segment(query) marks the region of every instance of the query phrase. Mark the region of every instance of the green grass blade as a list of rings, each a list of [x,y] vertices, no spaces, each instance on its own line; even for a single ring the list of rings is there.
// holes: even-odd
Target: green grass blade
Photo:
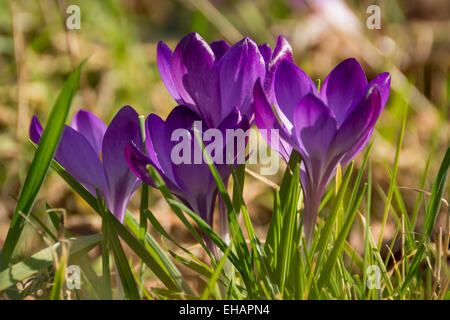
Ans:
[[[132,300],[140,300],[140,295],[133,275],[119,239],[118,236],[117,231],[112,223],[111,218],[112,215],[107,211],[105,209],[103,216],[103,223],[107,224],[107,233],[108,241],[112,250],[114,257],[115,264],[117,268],[125,295],[127,299]]]
[[[433,228],[439,212],[442,197],[446,187],[446,182],[450,165],[450,147],[448,147],[434,182],[426,213],[423,236],[417,252],[416,254],[400,291],[400,295],[403,295],[407,289],[409,284],[412,280],[425,254],[425,243],[431,235]]]
[[[281,204],[286,203],[286,198],[290,195],[285,190],[289,189],[292,177],[292,172],[295,168],[296,164],[301,162],[301,160],[302,160],[300,155],[297,151],[293,150],[290,156],[290,158],[280,186],[280,202]]]
[[[202,275],[209,279],[212,276],[213,270],[212,268],[201,261],[195,258],[195,256],[191,255],[189,256],[193,259],[191,260],[187,259],[179,255],[173,251],[168,248],[167,249],[168,251],[175,260],[188,268],[192,270],[200,275]]]
[[[179,272],[167,256],[153,239],[148,232],[145,240],[148,245],[144,247],[140,241],[136,238],[139,234],[139,224],[127,210],[124,222],[132,231],[134,236],[113,216],[113,223],[116,228],[119,235],[127,244],[144,262],[169,289],[176,290],[186,290],[190,293],[190,288],[181,276]],[[53,160],[52,167],[74,191],[78,193],[91,207],[97,214],[102,215],[98,210],[97,199],[83,186],[70,175],[63,167]]]
[[[141,246],[137,247],[135,237],[130,237],[128,245],[132,242],[135,244],[134,248],[145,255],[144,258],[140,256],[143,260],[157,276],[162,275],[164,278],[160,278],[169,289],[171,283],[175,284],[177,289],[172,289],[180,291],[184,290],[187,293],[192,293],[192,290],[182,276],[182,275],[175,265],[168,256],[162,249],[153,237],[147,231],[145,241],[145,247]],[[138,235],[139,225],[130,212],[127,210],[125,217],[124,223],[136,237]],[[123,227],[117,219],[115,219],[114,223]],[[127,233],[129,231],[124,228]],[[141,250],[144,249],[146,253]],[[139,255],[137,251],[134,252]]]
[[[13,254],[21,233],[25,224],[25,219],[20,213],[26,216],[30,213],[48,170],[60,139],[68,115],[72,100],[77,90],[81,71],[84,62],[82,62],[66,81],[51,111],[40,141],[39,149],[35,155],[21,191],[3,248],[0,270],[5,269],[11,261]]]
[[[168,199],[169,203],[173,206],[177,207],[185,212],[196,222],[199,227],[217,246],[224,253],[228,248],[227,244],[223,241],[221,237],[210,227],[208,223],[204,221],[201,217],[180,202],[174,199]],[[237,268],[240,266],[237,259],[232,252],[230,255],[230,260],[234,263]]]
[[[0,291],[4,290],[22,280],[49,266],[53,263],[53,250],[58,254],[61,252],[61,243],[59,242],[50,247],[45,248],[20,262],[8,268],[0,273]],[[96,234],[77,238],[70,238],[68,239],[70,251],[70,256],[78,253],[84,250],[89,250],[100,243],[103,238],[103,234]]]
[[[349,208],[353,207],[354,202],[359,188],[366,165],[373,146],[372,142],[367,149],[367,150],[364,155],[363,161],[357,175],[357,177],[353,186],[353,187],[349,203]]]
[[[297,218],[296,220],[300,193],[300,183],[298,178],[300,163],[297,163],[291,181],[291,185],[289,191],[288,203],[283,213],[283,224],[280,247],[280,254],[279,265],[281,269],[280,276],[280,289],[282,294],[284,294],[285,285],[289,272],[290,262],[292,255],[292,249],[297,245],[293,243],[294,239],[294,231],[296,226]]]
[[[364,256],[362,272],[363,276],[362,280],[363,286],[363,293],[366,293],[367,288],[366,283],[367,274],[366,271],[368,267],[371,263],[372,257],[370,249],[370,241],[369,237],[370,229],[371,205],[372,197],[372,168],[370,160],[368,166],[367,190],[366,207],[366,217],[364,231]]]
[[[64,284],[66,272],[66,260],[64,256],[59,262],[59,266],[55,273],[53,284],[52,291],[51,290],[50,300],[60,300],[62,297],[62,289]]]
[[[419,212],[421,203],[423,198],[423,192],[418,192],[411,217],[411,231],[414,231],[416,226],[417,217]],[[425,167],[422,174],[420,182],[419,187],[420,190],[424,190],[428,174],[428,172],[432,157],[431,153],[426,162]]]
[[[215,286],[218,280],[223,268],[226,261],[230,252],[231,247],[228,247],[225,251],[224,255],[223,256],[216,267],[214,272],[208,281],[207,285],[204,290],[201,297],[201,300],[204,300],[208,298],[211,292]]]
[[[243,280],[246,284],[249,295],[251,298],[256,281],[252,263],[252,258],[246,243],[242,230],[239,225],[237,219],[237,215],[232,202],[228,194],[224,183],[220,175],[211,158],[211,155],[206,151],[200,134],[197,128],[194,127],[194,135],[199,144],[202,148],[203,154],[216,183],[220,194],[226,206],[228,217],[229,226],[232,242],[236,248],[236,252],[244,268],[245,272],[241,273]]]
[[[364,185],[363,189],[360,192],[356,199],[354,206],[351,208],[349,213],[346,217],[345,221],[341,230],[333,246],[333,248],[330,254],[327,258],[325,265],[321,272],[318,282],[318,287],[321,288],[325,285],[327,280],[329,280],[330,275],[337,261],[343,250],[344,244],[354,220],[359,206],[366,190],[367,185]]]
[[[149,165],[147,168],[152,178],[155,183],[156,188],[158,188],[165,199],[171,208],[180,220],[187,228],[209,256],[212,261],[216,260],[208,249],[205,243],[202,238],[188,220],[187,220],[182,211],[178,206],[174,206],[174,202],[169,200],[174,200],[173,196],[170,192],[164,181],[158,172],[153,166]]]
[[[233,205],[236,212],[239,212],[241,205],[241,204],[243,197],[243,188],[245,180],[245,164],[243,164],[236,169],[232,169],[236,171],[233,174],[234,181],[233,188]]]
[[[337,214],[344,197],[353,169],[354,164],[352,161],[350,165],[347,169],[335,199],[330,213],[322,230],[321,229],[320,237],[317,244],[315,251],[319,253],[317,263],[317,267],[317,271],[321,265],[322,260],[326,250],[333,228],[333,226],[336,220]]]
[[[110,291],[110,286],[105,286],[103,279],[98,276],[92,265],[92,263],[86,255],[82,255],[78,254],[69,260],[69,264],[74,264],[80,266],[83,276],[94,292],[97,297],[102,300],[112,300],[112,295]]]
[[[280,195],[278,190],[274,190],[274,200],[272,218],[271,218],[266,238],[266,242],[264,246],[265,252],[266,252],[266,256],[270,257],[274,257],[274,259],[271,259],[271,265],[274,270],[277,266],[278,246],[280,241],[281,227],[281,222]]]
[[[405,111],[400,134],[397,145],[396,155],[395,156],[392,174],[391,178],[384,210],[382,221],[380,234],[378,242],[378,247],[381,251],[384,229],[386,224],[391,203],[394,192],[396,180],[398,169],[398,164],[400,155],[400,151],[402,146],[406,123],[407,117],[407,111]]]

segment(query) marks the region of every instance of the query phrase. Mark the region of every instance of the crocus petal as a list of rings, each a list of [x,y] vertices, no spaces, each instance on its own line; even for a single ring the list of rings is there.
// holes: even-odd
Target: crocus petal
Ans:
[[[297,140],[297,145],[303,158],[309,160],[313,163],[325,162],[330,144],[336,133],[336,120],[325,104],[318,98],[312,94],[308,94],[296,106],[293,117],[295,125],[294,128]]]
[[[172,51],[164,42],[160,41],[158,44],[157,53],[157,64],[158,68],[162,81],[172,97],[179,103],[183,103],[181,98],[175,86],[172,78],[171,61],[173,55]]]
[[[161,167],[160,171],[165,177],[166,183],[171,191],[187,204],[207,222],[211,222],[212,208],[217,191],[217,187],[211,173],[208,165],[203,161],[199,164],[195,164],[193,156],[196,153],[202,155],[202,151],[200,145],[194,142],[195,138],[191,129],[195,120],[200,121],[197,115],[184,106],[177,106],[171,113],[165,122],[155,115],[150,115],[148,123],[148,134],[151,138],[152,146]],[[182,130],[189,129],[187,138],[191,149],[191,159],[190,163],[183,163],[177,164],[173,163],[171,155],[172,149],[177,142],[171,141],[171,133],[178,127]],[[203,128],[207,129],[206,124],[202,124]]]
[[[164,132],[165,129],[168,137],[164,139],[172,138],[172,134],[176,129],[186,130],[188,140],[191,146],[191,158],[189,163],[174,164],[171,157],[172,147],[179,142],[177,141],[166,141],[163,145],[159,145],[160,152],[156,152],[160,155],[159,161],[165,161],[171,168],[171,172],[173,172],[173,176],[171,178],[175,185],[185,193],[192,195],[199,193],[197,187],[202,188],[202,184],[204,187],[204,181],[199,181],[199,183],[193,183],[197,179],[194,177],[207,177],[211,176],[209,168],[202,160],[202,164],[195,164],[194,154],[196,153],[202,156],[202,151],[199,144],[193,142],[195,138],[192,131],[195,122],[201,121],[198,115],[185,106],[178,106],[170,113],[165,122],[161,121],[159,125],[164,125],[166,129],[162,128],[157,132]],[[203,122],[201,130],[204,131],[208,129],[207,125]]]
[[[173,174],[171,154],[174,143],[171,139],[171,134],[167,128],[166,123],[158,116],[154,114],[150,114],[146,121],[146,143],[147,153],[154,165],[166,179],[172,181],[172,183],[176,185],[176,181]]]
[[[300,173],[300,179],[303,191],[305,192],[304,201],[303,221],[304,227],[305,237],[309,245],[313,239],[314,232],[314,228],[318,213],[322,197],[323,197],[327,183],[322,182],[316,183],[311,181],[306,172],[301,170]]]
[[[390,74],[386,72],[387,73],[382,73],[377,76],[362,90],[358,93],[358,97],[354,99],[353,104],[347,111],[343,119],[343,120],[353,112],[354,110],[361,102],[365,97],[370,88],[376,84],[380,92],[382,107],[380,113],[385,106],[389,96],[390,86]]]
[[[213,52],[207,42],[196,33],[191,33],[182,39],[175,50],[172,59],[172,77],[178,92],[185,103],[196,112],[211,126],[220,120],[220,113],[213,107],[220,106],[219,83],[218,75],[215,68],[215,57]]]
[[[96,194],[96,189],[98,189],[101,195],[105,197],[108,193],[108,186],[100,158],[100,154],[96,152],[88,140],[81,134],[74,129],[65,125],[62,136],[55,154],[55,160],[59,163],[78,181],[82,184],[94,195]]]
[[[277,42],[274,51],[270,60],[267,64],[267,70],[266,77],[264,81],[264,88],[268,99],[271,104],[273,104],[273,85],[275,73],[278,67],[282,61],[287,60],[293,62],[293,56],[292,49],[288,41],[284,37],[280,35],[277,40]]]
[[[389,72],[384,72],[386,73],[382,73],[377,76],[369,83],[368,87],[371,87],[376,84],[380,92],[380,93],[382,108],[382,110],[385,106],[389,97],[390,90],[390,86],[391,78]]]
[[[201,164],[195,164],[194,153],[203,155],[200,144],[194,143],[195,138],[192,131],[194,121],[199,121],[199,119],[194,113],[183,106],[179,106],[171,112],[165,122],[158,117],[154,117],[152,122],[149,122],[149,133],[152,138],[152,144],[164,173],[166,167],[170,166],[173,175],[168,176],[184,193],[189,195],[188,198],[193,198],[196,194],[205,192],[202,189],[205,184],[205,180],[211,174],[208,165],[203,162],[203,157]],[[173,163],[171,154],[173,147],[179,141],[172,141],[172,132],[177,129],[177,126],[181,126],[178,129],[184,130],[188,129],[186,138],[191,147],[191,158],[189,163],[185,163],[177,164]],[[203,123],[202,130],[207,129]],[[202,179],[197,178],[202,177]]]
[[[43,128],[36,115],[33,115],[30,125],[29,133],[30,135],[30,139],[36,144],[38,144],[43,131]]]
[[[81,134],[69,126],[65,126],[59,143],[55,153],[55,160],[60,164],[77,180],[82,184],[94,195],[95,195],[98,188],[102,195],[106,195],[108,191],[108,187],[103,168],[100,159],[100,153],[97,152],[89,141]],[[30,138],[34,143],[38,144],[42,134],[43,128],[37,117],[34,114],[30,126]]]
[[[275,74],[274,90],[276,99],[276,103],[275,106],[282,123],[286,126],[287,130],[291,133],[292,126],[291,122],[293,118],[295,108],[301,99],[309,93],[317,94],[317,89],[313,82],[305,72],[293,63],[288,60],[283,60],[280,64]]]
[[[381,102],[381,108],[379,112],[381,113],[385,106],[387,102],[389,96],[390,88],[390,73],[382,73],[373,79],[369,84],[369,88],[376,84],[380,90]],[[341,161],[342,165],[346,164],[354,158],[364,147],[367,143],[371,136],[373,131],[373,127],[366,135],[364,138],[360,139],[358,143],[353,146],[347,153]],[[364,95],[368,93],[364,92]]]
[[[84,110],[79,110],[72,119],[71,126],[74,129],[84,136],[91,144],[95,151],[100,154],[102,150],[102,145],[103,137],[107,127],[102,120],[92,113]]]
[[[264,78],[265,74],[265,64],[262,56],[256,44],[250,38],[245,38],[231,47],[219,62],[218,66],[220,82],[221,102],[221,120],[225,118],[237,106],[242,113],[251,117],[250,112],[250,108],[253,98],[251,93],[254,85],[258,78]]]
[[[185,199],[193,210],[197,213],[207,222],[211,224],[212,222],[212,210],[217,192],[217,185],[211,173],[208,165],[204,162],[198,164],[190,163],[192,164],[173,164],[173,172],[181,194],[181,198]],[[199,146],[193,143],[190,144],[193,146],[193,152],[202,152]],[[192,135],[191,139],[195,139]],[[228,167],[230,165],[224,165]]]
[[[218,40],[210,43],[210,46],[215,56],[216,62],[230,49],[230,45],[224,40]]]
[[[174,174],[176,178],[177,184],[182,192],[192,205],[200,199],[208,196],[213,188],[216,188],[216,183],[210,171],[209,167],[206,163],[196,164],[182,164],[174,165]],[[202,206],[201,210],[205,210],[207,207]],[[196,212],[200,214],[203,212]]]
[[[194,112],[189,108],[185,106],[181,105],[174,108],[167,117],[165,124],[170,135],[173,131],[177,129],[186,129],[190,130],[192,127],[195,121],[201,121],[201,118]]]
[[[271,148],[279,153],[285,161],[288,161],[292,150],[292,147],[289,142],[279,138],[281,135],[285,136],[290,135],[279,123],[264,93],[262,86],[261,81],[258,81],[254,88],[255,121],[256,124],[261,134]],[[272,141],[272,130],[279,130],[274,141]]]
[[[225,165],[217,164],[216,165],[220,175],[224,180],[231,174],[231,170],[229,164],[233,163],[237,167],[247,160],[246,153],[246,146],[248,142],[249,135],[247,135],[250,124],[246,116],[242,115],[238,108],[235,108],[220,124],[217,129],[222,133],[223,141],[223,150],[216,150],[215,155],[221,157],[226,164]],[[237,135],[231,134],[227,134],[230,129]],[[238,135],[240,131],[243,135]],[[240,140],[242,137],[244,141]]]
[[[296,149],[302,156],[309,182],[302,181],[302,185],[317,185],[321,184],[323,180],[329,179],[323,176],[326,174],[327,156],[329,147],[336,133],[336,121],[329,109],[325,106],[321,100],[312,94],[309,94],[301,100],[294,111],[295,134],[297,139],[296,144]]]
[[[367,136],[373,129],[380,113],[382,107],[380,91],[376,84],[369,88],[365,97],[349,116],[347,117],[338,130],[335,137],[330,150],[329,159],[338,158],[345,155],[347,161],[355,156],[354,151],[350,153],[353,147],[357,146],[358,150],[362,148],[360,144],[362,140],[367,141]]]
[[[360,96],[360,92],[366,88],[367,84],[367,80],[363,69],[356,59],[350,58],[342,62],[333,69],[327,77],[322,86],[320,92],[320,97],[335,114],[338,125],[339,127],[345,119],[349,109]]]
[[[259,45],[258,48],[267,66],[270,62],[270,60],[272,55],[272,51],[271,47],[267,44],[262,44],[264,45]]]
[[[133,143],[131,142],[126,145],[124,155],[129,167],[136,176],[147,184],[155,187],[154,182],[147,169],[147,165],[151,165],[155,166],[153,162]]]
[[[129,106],[124,106],[117,114],[111,122],[106,131],[104,136],[102,150],[104,170],[107,177],[110,193],[106,200],[108,208],[113,212],[121,222],[123,219],[126,205],[134,192],[139,186],[140,182],[129,168],[124,156],[125,148],[131,141],[142,150],[143,146],[138,117],[138,115],[134,109]]]

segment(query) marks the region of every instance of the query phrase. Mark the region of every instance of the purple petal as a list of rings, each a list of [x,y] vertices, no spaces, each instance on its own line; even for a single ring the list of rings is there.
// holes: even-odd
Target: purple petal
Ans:
[[[171,140],[171,133],[168,129],[165,122],[158,116],[154,114],[150,114],[146,121],[146,145],[148,157],[149,157],[153,164],[160,172],[163,175],[174,184],[177,183],[173,174],[171,154],[174,144]]]
[[[293,56],[292,49],[288,41],[284,37],[280,35],[277,40],[275,48],[269,63],[266,65],[267,70],[266,77],[264,83],[264,89],[267,95],[269,102],[273,103],[273,84],[275,73],[278,67],[282,61],[287,60],[293,62]]]
[[[342,62],[332,70],[324,82],[320,91],[320,95],[322,99],[334,113],[339,127],[343,122],[349,110],[355,102],[361,98],[361,92],[364,92],[367,85],[367,80],[363,69],[356,59],[350,58]]]
[[[295,109],[294,114],[294,128],[297,141],[297,147],[306,165],[306,170],[315,182],[319,182],[322,176],[327,159],[327,155],[330,144],[336,133],[336,122],[330,111],[321,100],[312,94],[309,94],[301,100]]]
[[[131,141],[141,149],[143,148],[138,116],[135,110],[129,106],[125,106],[118,112],[109,125],[104,137],[102,149],[103,163],[110,190],[109,197],[106,198],[108,208],[115,214],[118,219],[122,221],[126,206],[130,198],[141,183],[129,168],[124,156],[125,148]]]
[[[219,81],[215,63],[215,57],[213,52],[208,43],[196,33],[191,33],[182,39],[175,50],[172,59],[172,78],[182,101],[200,115],[208,124],[212,126],[220,120],[220,113],[218,109],[220,106],[219,85]]]
[[[214,200],[217,193],[217,185],[211,173],[208,165],[204,162],[200,164],[183,164],[173,165],[174,176],[175,176],[177,183],[183,196],[190,205],[192,209],[202,217],[206,221],[210,223],[211,208],[214,204]]]
[[[382,73],[373,79],[369,84],[369,90],[375,83],[380,91],[381,103],[381,108],[379,113],[381,113],[385,106],[387,102],[389,96],[390,86],[390,73]],[[345,165],[355,157],[364,147],[367,143],[371,136],[373,131],[373,127],[366,135],[364,138],[363,138],[349,150],[342,160],[342,164]]]
[[[246,38],[232,46],[228,52],[223,56],[218,65],[220,81],[221,103],[221,119],[224,119],[236,106],[240,110],[242,114],[249,115],[251,103],[253,99],[252,94],[252,90],[258,78],[263,78],[265,75],[265,66],[263,58],[256,44],[250,38]]]
[[[341,162],[346,163],[356,155],[356,152],[360,150],[363,146],[361,141],[367,142],[367,136],[373,129],[380,113],[382,108],[380,91],[375,83],[367,92],[365,97],[345,120],[337,132],[333,142],[329,157],[331,158],[335,157],[346,156]]]
[[[327,184],[323,181],[318,182],[312,181],[310,177],[306,171],[302,161],[300,168],[300,178],[302,189],[304,192],[304,204],[303,219],[305,236],[309,244],[314,234],[314,228],[321,200],[324,194],[325,188]]]
[[[131,142],[125,146],[125,158],[127,162],[129,167],[137,177],[149,185],[155,187],[154,182],[149,173],[147,169],[147,165],[154,165],[154,163],[140,150]]]
[[[223,132],[224,136],[226,133],[227,128],[228,129],[232,129],[241,128],[246,131],[249,127],[249,123],[248,118],[244,115],[242,113],[238,108],[234,108],[227,117],[225,117],[218,127],[219,130]]]
[[[165,124],[170,135],[176,129],[184,128],[189,130],[193,127],[194,121],[201,121],[201,118],[194,112],[190,108],[181,105],[176,107],[171,111],[166,120]]]
[[[313,82],[305,72],[296,65],[288,60],[284,60],[279,66],[275,74],[274,85],[274,89],[276,100],[276,106],[277,112],[281,120],[281,122],[285,124],[289,132],[292,128],[292,124],[291,122],[293,118],[295,108],[301,99],[309,93],[317,94],[317,89]]]
[[[38,119],[36,115],[33,115],[30,125],[29,131],[30,139],[36,144],[38,144],[43,131],[43,128]]]
[[[298,144],[301,150],[302,156],[305,158],[318,159],[325,159],[331,142],[333,139],[336,132],[336,123],[335,119],[325,104],[318,98],[312,94],[308,94],[297,105],[294,112],[294,128]]]
[[[172,51],[164,42],[160,41],[158,44],[157,53],[157,64],[160,75],[163,82],[170,94],[178,103],[182,103],[182,100],[179,94],[172,78],[171,61],[173,55]]]
[[[185,164],[184,163],[178,164],[173,163],[171,156],[173,146],[179,141],[171,141],[171,133],[176,129],[191,129],[193,121],[200,119],[191,110],[183,106],[179,106],[172,111],[165,122],[157,116],[152,113],[147,120],[147,150],[150,157],[146,159],[141,155],[134,151],[132,157],[128,156],[135,170],[143,177],[147,174],[145,166],[150,163],[152,163],[156,160],[155,166],[159,171],[171,192],[178,196],[183,202],[187,204],[206,221],[210,221],[211,209],[214,204],[214,199],[217,187],[211,174],[209,167],[206,163],[194,164],[191,157],[191,163]],[[192,157],[195,152],[202,154],[200,146],[192,142],[194,138],[191,130],[187,131]]]
[[[258,81],[254,89],[255,120],[255,122],[261,134],[271,148],[276,151],[282,156],[285,161],[289,161],[290,153],[291,155],[292,148],[288,142],[281,139],[275,139],[275,141],[272,141],[272,137],[271,130],[278,130],[278,134],[277,137],[279,137],[284,133],[288,135],[284,128],[282,128],[277,119],[263,91],[262,86],[260,81]]]
[[[153,161],[142,152],[135,144],[131,142],[125,148],[125,158],[130,168],[137,177],[146,183],[154,187],[155,185],[152,177],[147,169],[147,165],[152,165],[159,173],[163,179],[170,191],[174,194],[178,196],[180,193],[178,187],[173,184],[173,182],[168,179],[158,168]]]
[[[373,85],[377,84],[380,91],[381,101],[381,105],[380,114],[385,106],[389,96],[390,86],[390,73],[382,73],[373,79],[369,84],[369,90]],[[342,160],[342,165],[346,164],[354,158],[364,147],[367,143],[371,136],[373,131],[373,129],[367,133],[365,138],[362,139],[349,150]],[[364,93],[365,94],[368,92]]]
[[[235,108],[220,124],[217,129],[222,132],[223,142],[223,150],[217,151],[216,155],[220,154],[225,163],[229,159],[234,159],[234,164],[239,165],[243,163],[236,160],[246,161],[246,145],[247,145],[249,136],[245,134],[242,136],[236,135],[236,136],[227,134],[227,130],[242,130],[243,133],[247,133],[247,131],[250,127],[247,117],[242,115],[238,108]],[[228,163],[224,165],[216,164],[218,170],[221,177],[224,179],[231,174],[231,170]],[[238,139],[243,136],[244,141]],[[208,146],[208,143],[204,144]]]
[[[102,150],[102,145],[103,137],[107,127],[102,120],[92,113],[84,110],[79,110],[72,119],[71,126],[74,129],[84,136],[91,144],[95,151],[100,154]]]
[[[81,134],[74,129],[68,126],[65,126],[62,136],[55,155],[55,160],[59,163],[78,181],[82,184],[94,195],[96,194],[96,190],[97,188],[102,196],[107,197],[108,191],[108,186],[102,164],[100,160],[100,154],[96,152],[88,140]]]
[[[272,55],[272,51],[271,47],[267,44],[262,44],[264,45],[259,45],[258,48],[260,52],[263,57],[265,64],[266,62],[266,67],[268,67],[268,65],[270,62],[270,60]]]
[[[100,159],[100,154],[94,150],[92,144],[81,134],[69,126],[65,126],[58,146],[55,153],[55,160],[60,164],[78,181],[82,184],[94,195],[96,194],[96,188],[98,188],[101,194],[105,197],[108,192],[108,187],[103,168]],[[34,143],[38,144],[42,134],[43,128],[36,116],[33,116],[30,126],[30,138]]]
[[[224,40],[216,40],[218,41],[211,42],[210,45],[211,48],[214,53],[216,61],[216,62],[230,49],[230,45]]]
[[[369,83],[368,87],[371,87],[376,84],[377,85],[380,92],[382,108],[383,110],[385,106],[389,97],[390,90],[390,86],[391,78],[389,72],[384,72],[386,73],[382,73],[377,76]]]

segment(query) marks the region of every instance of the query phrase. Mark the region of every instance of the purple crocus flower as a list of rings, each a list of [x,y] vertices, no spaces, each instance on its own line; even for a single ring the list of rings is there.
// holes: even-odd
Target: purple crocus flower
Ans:
[[[139,148],[143,148],[138,116],[135,110],[129,106],[125,106],[115,116],[108,127],[96,116],[88,111],[80,110],[75,115],[70,126],[65,126],[61,139],[55,154],[55,160],[60,164],[78,181],[90,191],[96,197],[96,188],[105,201],[107,207],[122,223],[128,203],[141,182],[128,167],[124,157],[125,146],[131,141]],[[33,116],[30,126],[30,139],[38,145],[43,129],[37,117]]]
[[[288,43],[283,37],[279,37],[277,44],[273,53],[270,47],[266,44],[259,46],[251,39],[245,38],[232,46],[222,39],[208,44],[198,33],[190,33],[180,41],[174,52],[162,41],[158,43],[157,62],[161,77],[168,91],[178,104],[187,106],[199,115],[209,127],[215,128],[236,108],[252,122],[254,113],[252,91],[258,78],[266,79],[267,85],[271,84],[274,71],[282,59],[292,57],[292,51]]]
[[[264,136],[269,144],[287,162],[293,148],[302,156],[300,179],[305,197],[304,224],[307,241],[312,241],[315,222],[319,206],[327,184],[334,175],[337,164],[345,165],[354,158],[365,145],[370,137],[376,122],[387,101],[389,95],[390,81],[389,73],[380,74],[368,83],[363,69],[355,59],[347,59],[334,68],[324,82],[319,93],[314,83],[296,64],[286,60],[282,61],[275,73],[273,89],[273,101],[276,114],[272,111],[271,105],[266,97],[262,84],[258,83],[254,90],[254,100],[256,111],[256,123],[259,129],[279,129],[280,141],[270,141],[270,135]]]
[[[132,143],[126,146],[125,157],[132,171],[147,184],[154,186],[153,181],[147,169],[148,164],[154,166],[164,180],[171,193],[177,196],[180,200],[212,226],[215,201],[218,191],[217,185],[208,165],[203,159],[199,161],[195,159],[195,154],[202,156],[202,150],[195,137],[193,129],[195,125],[201,124],[202,130],[207,132],[208,126],[196,113],[186,106],[179,106],[174,108],[165,121],[155,114],[150,114],[146,120],[146,155]],[[231,140],[227,140],[220,147],[214,150],[213,160],[221,177],[224,181],[231,175],[231,169],[226,160],[227,154],[234,160],[238,154],[238,148],[226,149]],[[248,129],[248,122],[237,109],[220,123],[217,129],[223,137],[226,137],[226,129],[240,129],[244,131]],[[183,162],[174,161],[174,148],[179,142],[181,136],[183,143],[187,143],[190,154]],[[176,138],[174,132],[180,128],[184,134]],[[203,137],[205,148],[215,141],[206,141]],[[214,161],[214,159],[223,159],[223,161]]]

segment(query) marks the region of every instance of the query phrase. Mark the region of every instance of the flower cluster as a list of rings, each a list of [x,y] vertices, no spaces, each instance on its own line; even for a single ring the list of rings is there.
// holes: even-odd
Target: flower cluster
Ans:
[[[293,149],[303,157],[299,177],[305,197],[304,222],[307,239],[311,239],[320,202],[327,184],[334,175],[338,164],[344,165],[354,158],[367,142],[389,95],[390,75],[384,72],[368,82],[361,66],[355,59],[345,60],[332,70],[319,92],[312,80],[293,61],[292,49],[286,39],[280,36],[274,49],[265,44],[259,46],[251,39],[245,38],[232,46],[222,40],[208,44],[197,32],[184,37],[173,51],[163,42],[158,43],[157,62],[162,80],[177,105],[165,121],[155,114],[148,115],[145,124],[145,144],[141,135],[137,113],[129,106],[122,108],[108,127],[94,115],[86,111],[78,111],[70,126],[66,126],[54,158],[94,195],[98,191],[105,200],[108,209],[122,221],[128,203],[141,181],[155,186],[147,167],[152,165],[160,174],[170,191],[211,226],[218,188],[207,164],[194,161],[195,154],[203,152],[195,134],[196,124],[208,129],[216,129],[224,135],[227,130],[246,130],[255,123],[262,133],[277,129],[280,139],[273,142],[271,134],[263,134],[267,142],[287,162]],[[179,137],[193,151],[181,157],[190,161],[181,163],[172,161],[175,150],[174,134],[183,128],[185,133]],[[38,144],[43,128],[34,116],[30,129],[31,139]],[[230,163],[214,163],[225,184],[231,173]],[[215,155],[224,154],[229,140],[224,146],[214,149]],[[234,159],[244,151],[235,148],[229,156]],[[203,140],[205,149],[214,142]]]

